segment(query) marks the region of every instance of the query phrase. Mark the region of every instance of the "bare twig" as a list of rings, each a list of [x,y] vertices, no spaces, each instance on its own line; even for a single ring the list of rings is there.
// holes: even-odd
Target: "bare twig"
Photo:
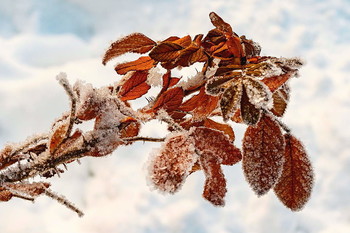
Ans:
[[[77,213],[79,217],[81,217],[85,214],[82,211],[75,206],[63,196],[55,193],[51,190],[47,188],[46,188],[44,192],[45,195],[57,201],[73,211]]]
[[[166,139],[164,138],[160,138],[144,137],[132,137],[130,138],[125,138],[122,140],[129,142],[141,141],[148,142],[162,142]]]

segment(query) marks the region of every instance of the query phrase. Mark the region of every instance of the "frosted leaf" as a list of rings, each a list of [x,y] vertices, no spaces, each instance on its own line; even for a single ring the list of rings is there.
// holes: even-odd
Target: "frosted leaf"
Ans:
[[[238,80],[234,80],[236,81],[232,82],[231,86],[227,88],[223,94],[220,102],[220,106],[224,121],[226,121],[234,114],[237,109],[239,105],[242,93],[242,85],[240,81]]]
[[[276,184],[274,190],[277,196],[283,204],[292,210],[295,211],[302,209],[310,197],[313,185],[314,176],[312,167],[311,163],[303,146],[300,141],[290,134],[285,135],[286,146],[285,153],[284,152],[285,162],[283,168],[282,174],[280,178]]]
[[[250,125],[254,125],[259,121],[261,114],[261,110],[255,107],[254,104],[251,103],[246,91],[246,89],[243,85],[242,91],[242,95],[240,103],[240,114],[242,119],[245,124]]]
[[[283,85],[282,88],[279,89],[273,93],[273,107],[271,110],[271,112],[275,115],[279,117],[283,116],[284,113],[287,107],[287,106],[289,99],[289,89],[287,85]]]
[[[243,83],[245,87],[250,102],[256,106],[258,108],[264,108],[269,109],[271,108],[273,104],[272,99],[272,94],[268,87],[262,82],[252,77],[246,77],[243,79]]]
[[[200,160],[200,164],[204,172],[206,179],[203,193],[203,197],[216,206],[224,206],[225,202],[224,198],[227,191],[226,186],[226,180],[220,166],[220,162],[215,154],[209,151],[207,151],[201,155]]]
[[[195,150],[193,146],[193,142],[189,139],[187,134],[182,133],[178,133],[168,135],[168,136],[160,149],[153,152],[154,153],[149,160],[148,169],[149,181],[153,187],[162,192],[169,193],[174,193],[179,190],[182,186],[186,178],[189,174],[198,157],[195,153]]]
[[[240,150],[236,147],[235,147],[226,134],[221,131],[216,130],[204,127],[198,127],[193,129],[191,135],[194,139],[194,143],[197,150],[207,153],[209,152],[213,154],[217,159],[220,164],[228,165],[232,165],[240,161],[242,157]]]
[[[232,80],[232,77],[228,77],[218,76],[216,77],[214,77],[207,81],[205,88],[207,94],[210,95],[216,96],[222,93],[225,89],[226,86],[229,85],[229,81]]]
[[[96,117],[99,110],[99,104],[100,100],[95,90],[91,84],[87,84],[79,80],[74,85],[73,90],[77,93],[78,99],[76,111],[76,117],[82,120],[90,120]]]
[[[249,126],[246,131],[243,140],[243,158],[242,162],[244,174],[248,182],[257,195],[260,196],[268,192],[272,188],[279,178],[281,174],[284,161],[285,141],[278,123],[273,120],[268,116],[264,115],[256,126]]]
[[[8,190],[3,187],[0,187],[0,201],[4,201],[5,202],[10,200],[13,196],[12,192]]]

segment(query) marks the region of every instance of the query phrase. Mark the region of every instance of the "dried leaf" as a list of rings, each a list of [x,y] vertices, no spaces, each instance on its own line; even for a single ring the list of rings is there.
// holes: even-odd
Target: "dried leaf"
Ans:
[[[161,62],[173,61],[174,60],[180,55],[180,52],[178,52],[184,48],[182,46],[172,42],[162,42],[153,49],[149,54],[150,57],[156,61]]]
[[[242,85],[240,81],[241,80],[234,80],[234,82],[232,82],[231,86],[226,89],[221,98],[220,105],[224,121],[227,121],[234,114],[238,107],[242,94]]]
[[[122,63],[117,65],[115,68],[115,70],[118,74],[123,75],[130,71],[143,71],[151,69],[154,65],[155,61],[151,58],[148,56],[143,56],[138,59],[134,61]]]
[[[241,40],[244,47],[245,55],[248,57],[246,58],[251,58],[260,55],[261,49],[260,45],[255,42],[251,40],[246,39],[245,36],[241,36]]]
[[[163,82],[161,91],[159,93],[161,94],[167,90],[171,87],[172,87],[177,84],[180,80],[181,79],[177,78],[171,77],[171,73],[170,70],[162,76],[162,78]]]
[[[45,192],[46,189],[50,187],[50,184],[45,182],[34,182],[32,183],[24,183],[6,184],[7,186],[8,187],[14,190],[20,192],[18,193],[23,193],[28,195],[32,197],[36,197]]]
[[[133,137],[137,136],[140,130],[140,127],[141,125],[135,118],[131,117],[125,117],[127,118],[123,119],[118,127],[120,132],[120,138],[126,138]]]
[[[281,75],[271,77],[267,77],[262,80],[262,81],[265,85],[269,87],[270,91],[273,92],[279,88],[289,80],[295,73],[295,71],[291,71],[286,73],[285,73]]]
[[[152,110],[156,112],[157,111],[162,108],[169,112],[176,110],[181,104],[184,96],[184,92],[182,88],[180,87],[177,87],[169,89],[160,95],[155,102],[152,108]]]
[[[208,118],[204,120],[204,124],[203,124],[205,127],[221,131],[222,132],[227,135],[232,142],[235,140],[235,135],[233,130],[231,126],[227,124],[222,124],[212,120]]]
[[[256,108],[250,101],[250,100],[247,94],[245,86],[243,84],[242,93],[242,94],[240,102],[240,111],[241,117],[244,123],[248,125],[254,125],[259,121],[261,113],[261,110]]]
[[[264,115],[256,126],[249,126],[246,131],[243,140],[243,162],[242,162],[244,174],[248,182],[256,194],[260,196],[268,192],[278,180],[281,174],[284,162],[285,142],[280,127],[270,116]]]
[[[199,120],[205,118],[210,115],[213,110],[215,110],[218,104],[219,97],[215,96],[207,95],[205,92],[205,87],[201,87],[199,94],[196,95],[186,101],[181,105],[179,109],[183,111],[190,112],[192,112],[194,120]]]
[[[312,191],[314,177],[312,168],[311,163],[303,146],[301,142],[293,136],[289,134],[285,135],[286,146],[284,155],[285,161],[283,168],[282,174],[275,186],[274,190],[277,196],[283,204],[292,210],[297,211],[303,208],[303,207],[309,199]]]
[[[209,151],[208,151],[200,156],[200,164],[205,174],[206,178],[203,194],[202,194],[204,198],[216,206],[224,206],[225,202],[224,198],[227,191],[226,186],[226,181],[219,162],[217,158],[214,154]]]
[[[241,41],[239,37],[233,36],[235,37],[229,37],[227,40],[227,44],[228,50],[232,53],[234,57],[238,58],[245,57],[245,54],[242,46]]]
[[[194,139],[194,144],[197,150],[204,153],[213,153],[217,158],[220,164],[228,165],[232,165],[240,161],[243,158],[239,149],[233,145],[232,141],[228,137],[228,136],[221,131],[216,130],[204,127],[197,127],[192,133],[191,135]]]
[[[229,35],[233,35],[233,32],[231,26],[227,23],[219,16],[214,12],[211,12],[209,15],[211,21],[214,26],[219,30],[223,32],[228,34]]]
[[[13,196],[13,194],[8,190],[2,187],[0,187],[0,201],[6,202],[10,200]]]
[[[273,107],[271,110],[271,112],[275,115],[279,117],[283,116],[284,113],[287,107],[287,106],[289,99],[289,90],[287,86],[285,85],[281,88],[274,92],[272,98],[273,96]]]
[[[259,80],[253,77],[246,77],[243,79],[243,83],[248,96],[251,103],[255,105],[256,108],[261,108],[270,109],[272,106],[272,94],[268,87],[262,82]]]
[[[188,35],[186,36],[185,36],[176,40],[172,41],[172,42],[181,46],[184,48],[188,47],[188,45],[189,47],[192,41],[190,36]]]
[[[113,58],[114,58],[123,54],[128,53],[138,53],[142,54],[147,52],[151,50],[156,44],[154,41],[144,35],[140,33],[133,33],[116,41],[116,42],[112,43],[110,47],[106,52],[103,59],[103,63],[104,65]]]
[[[65,139],[67,131],[69,127],[69,120],[67,119],[65,119],[58,122],[54,125],[53,132],[49,140],[49,149],[51,154],[52,154],[56,151],[63,141]]]
[[[198,158],[194,151],[191,140],[188,140],[187,136],[183,134],[179,134],[177,135],[172,135],[168,137],[163,145],[162,149],[157,152],[151,160],[148,167],[150,181],[154,187],[160,191],[168,193],[174,193],[180,189],[191,170]]]
[[[229,82],[228,81],[232,80],[232,77],[227,76],[225,77],[214,77],[207,81],[206,86],[206,92],[211,95],[218,95],[225,90],[226,86]]]
[[[136,99],[142,96],[147,93],[151,86],[146,83],[148,72],[144,71],[137,71],[132,74],[132,75],[123,85],[120,90],[118,94],[121,98],[119,98],[123,101]]]

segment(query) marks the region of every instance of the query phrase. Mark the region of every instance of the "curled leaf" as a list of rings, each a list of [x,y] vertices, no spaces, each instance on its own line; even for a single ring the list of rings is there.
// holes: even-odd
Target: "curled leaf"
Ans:
[[[113,58],[114,58],[123,54],[128,53],[140,53],[142,54],[147,52],[151,50],[156,44],[155,42],[146,36],[140,33],[134,33],[122,38],[111,44],[110,48],[107,50],[105,54],[102,62],[104,65]]]
[[[138,59],[134,61],[118,64],[115,68],[115,70],[117,73],[122,75],[125,74],[130,71],[143,71],[151,69],[154,65],[155,61],[148,56],[143,56]]]
[[[226,186],[226,180],[223,173],[221,168],[220,163],[215,155],[209,151],[207,151],[200,156],[200,164],[205,174],[206,179],[203,193],[203,197],[214,205],[217,206],[224,206],[225,202],[224,198],[227,191]]]

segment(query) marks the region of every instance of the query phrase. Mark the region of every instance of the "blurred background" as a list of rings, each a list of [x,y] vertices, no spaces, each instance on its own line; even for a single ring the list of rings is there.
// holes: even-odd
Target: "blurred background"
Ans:
[[[61,72],[66,72],[71,83],[78,79],[84,80],[98,87],[117,82],[119,78],[113,69],[116,60],[103,67],[101,57],[112,41],[133,32],[141,32],[155,40],[162,40],[172,35],[183,36],[204,33],[213,28],[208,16],[211,11],[218,13],[226,22],[230,23],[237,34],[253,39],[262,46],[262,54],[280,57],[300,57],[307,62],[300,72],[300,78],[291,80],[291,99],[284,121],[304,143],[314,167],[316,177],[312,197],[301,212],[292,212],[281,204],[271,191],[259,199],[246,183],[240,164],[224,169],[228,184],[225,207],[217,208],[201,198],[205,175],[201,171],[191,175],[180,192],[173,195],[164,195],[150,189],[147,184],[144,167],[151,149],[160,145],[149,143],[141,143],[128,147],[119,148],[114,154],[103,158],[83,158],[80,165],[76,163],[68,165],[68,171],[51,181],[53,190],[63,194],[86,213],[82,219],[73,212],[44,196],[40,197],[34,203],[16,199],[0,204],[0,232],[8,233],[37,232],[49,233],[68,232],[101,233],[122,232],[137,233],[170,232],[267,233],[274,232],[297,233],[341,233],[350,232],[350,128],[349,124],[350,108],[350,46],[350,0],[291,0],[287,1],[269,0],[179,0],[175,1],[137,0],[120,1],[112,0],[0,0],[0,149],[7,142],[21,142],[28,136],[49,130],[53,120],[70,108],[68,98],[54,77]],[[144,134],[163,137],[165,130],[156,122],[143,128]],[[244,127],[234,126],[238,137],[236,142],[239,146]]]

